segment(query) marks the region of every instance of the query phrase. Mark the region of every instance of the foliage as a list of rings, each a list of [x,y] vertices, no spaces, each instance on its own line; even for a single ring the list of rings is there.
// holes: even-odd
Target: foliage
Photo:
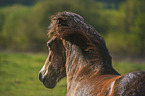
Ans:
[[[143,29],[145,25],[144,21],[145,7],[145,6],[142,5],[145,4],[145,1],[141,0],[142,1],[132,0],[133,1],[128,0],[121,5],[120,4],[120,9],[117,11],[116,12],[117,15],[113,16],[114,21],[116,21],[113,26],[116,28],[112,28],[107,35],[106,38],[105,38],[108,44],[107,44],[111,53],[114,53],[119,55],[130,56],[137,57],[141,57],[145,56],[145,52],[144,47],[145,49],[144,38],[145,38],[144,31]],[[120,13],[120,17],[119,15]]]
[[[41,68],[43,65],[47,56],[47,54],[34,54],[26,53],[0,53],[0,86],[1,84],[0,91],[0,95],[3,96],[64,96],[66,92],[66,78],[65,78],[59,82],[58,82],[57,86],[53,89],[48,89],[44,87],[41,83],[38,78],[38,73]],[[119,70],[119,73],[124,74],[129,72],[141,70],[145,70],[145,65],[143,64],[137,64],[133,63],[133,64],[125,62],[113,62],[113,65],[118,72]]]
[[[27,19],[26,17],[28,12],[28,8],[18,5],[17,6],[13,6],[9,8],[7,8],[4,10],[3,11],[3,15],[5,16],[4,19],[5,20],[3,25],[2,28],[3,28],[1,34],[2,38],[1,39],[2,43],[1,41],[0,43],[3,49],[7,48],[8,49],[15,50],[19,51],[20,48],[21,50],[25,49],[27,41],[26,37],[27,39],[27,37],[25,33],[26,29],[26,25]]]
[[[144,14],[139,15],[135,22],[135,24],[132,28],[131,26],[132,33],[133,31],[134,33],[138,39],[139,39],[137,43],[140,44],[139,47],[140,48],[139,51],[140,49],[139,54],[143,56],[145,52],[145,48],[144,50],[145,46],[145,32],[144,34],[145,30],[144,32],[145,24],[145,18],[144,20],[145,16],[145,12]]]
[[[112,33],[114,34],[109,33],[107,37],[106,36],[107,45],[109,49],[110,52],[114,54],[119,54],[120,57],[121,55],[121,57],[125,55],[126,57],[130,56],[135,57],[139,55],[138,53],[140,52],[140,46],[139,39],[136,35],[132,34],[122,33]]]
[[[69,11],[74,12],[79,14],[102,35],[105,39],[108,47],[111,52],[111,53],[119,55],[137,56],[143,56],[145,53],[145,49],[144,51],[145,46],[144,42],[145,42],[144,28],[145,24],[144,21],[145,15],[145,5],[144,7],[145,1],[143,0],[138,1],[136,0],[125,0],[116,2],[113,0],[111,0],[111,3],[107,2],[107,0],[102,1],[100,0],[33,0],[31,1],[38,2],[31,6],[18,5],[18,3],[14,5],[10,6],[4,6],[0,8],[0,50],[9,51],[26,51],[39,52],[43,52],[47,50],[46,46],[48,27],[50,23],[50,16],[56,14],[57,12],[64,11]],[[112,5],[110,4],[117,4],[117,8]],[[24,0],[20,0],[19,2],[26,1]],[[19,4],[23,4],[24,3],[19,3]],[[108,7],[108,6],[112,6],[113,7]],[[18,0],[13,0],[16,1]]]

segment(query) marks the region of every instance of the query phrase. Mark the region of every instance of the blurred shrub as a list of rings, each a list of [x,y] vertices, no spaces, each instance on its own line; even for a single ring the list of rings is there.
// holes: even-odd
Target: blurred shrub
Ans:
[[[139,38],[134,34],[132,34],[117,32],[119,33],[109,33],[107,37],[105,39],[107,43],[107,47],[108,47],[110,52],[114,54],[116,54],[122,56],[139,56],[140,50],[141,45],[140,42]]]
[[[138,41],[137,44],[133,44],[137,47],[136,45],[139,44],[139,55],[144,56],[145,56],[145,29],[144,31],[145,27],[145,13],[140,15],[139,15],[135,22],[134,26],[130,28],[132,29],[131,30],[135,35],[137,39],[138,37]]]
[[[3,10],[4,20],[4,25],[3,23],[1,34],[2,38],[0,38],[2,42],[0,43],[3,50],[8,49],[16,51],[23,50],[26,48],[27,39],[25,38],[27,38],[25,33],[27,29],[26,28],[27,16],[29,12],[27,11],[30,9],[23,6],[17,5],[14,6],[10,7]]]
[[[127,1],[122,4],[121,3],[119,10],[112,12],[112,19],[110,19],[111,28],[109,29],[112,29],[107,32],[109,32],[105,38],[110,51],[111,51],[111,53],[119,55],[126,56],[141,57],[145,56],[145,36],[144,32],[145,24],[145,19],[142,18],[145,18],[145,5],[144,7],[145,1],[141,0],[141,1],[134,0],[130,1],[131,0],[125,0]],[[113,15],[114,13],[114,17]]]

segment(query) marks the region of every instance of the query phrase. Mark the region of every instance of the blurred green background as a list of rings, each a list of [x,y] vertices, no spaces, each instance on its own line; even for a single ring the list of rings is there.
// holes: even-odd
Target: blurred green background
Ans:
[[[47,35],[48,31],[48,27],[50,23],[50,16],[62,11],[70,11],[79,14],[91,25],[98,31],[105,40],[108,49],[113,58],[113,65],[117,71],[118,71],[122,74],[133,71],[145,70],[145,8],[145,0],[0,0],[0,96],[64,96],[66,89],[66,78],[59,82],[55,89],[46,89],[41,83],[38,79],[38,73],[46,59],[47,55],[47,50],[46,43],[48,40]]]

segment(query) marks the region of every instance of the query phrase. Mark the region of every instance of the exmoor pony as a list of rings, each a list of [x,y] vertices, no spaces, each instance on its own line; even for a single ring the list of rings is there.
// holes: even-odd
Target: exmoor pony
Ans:
[[[49,27],[50,29],[48,35],[50,39],[47,43],[47,45],[49,49],[49,54],[42,69],[40,70],[39,74],[39,78],[45,87],[50,88],[54,88],[59,80],[66,76],[67,76],[67,91],[66,96],[145,96],[145,71],[132,72],[124,75],[120,75],[112,66],[111,56],[110,55],[103,39],[93,27],[85,22],[85,21],[80,15],[70,12],[60,12],[53,16],[52,17],[52,22],[50,26]]]

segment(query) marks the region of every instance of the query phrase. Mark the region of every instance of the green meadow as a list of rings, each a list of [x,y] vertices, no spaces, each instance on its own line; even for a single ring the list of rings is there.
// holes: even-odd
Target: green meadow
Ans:
[[[46,58],[47,58],[47,54],[43,54],[41,53],[37,54],[25,53],[0,53],[0,96],[64,96],[66,92],[66,78],[60,81],[54,89],[49,89],[45,88],[39,80],[38,77],[38,73],[44,63]],[[128,63],[124,62],[113,62],[113,65],[117,71],[118,71],[122,74],[124,74],[132,71],[145,70],[145,64]]]

